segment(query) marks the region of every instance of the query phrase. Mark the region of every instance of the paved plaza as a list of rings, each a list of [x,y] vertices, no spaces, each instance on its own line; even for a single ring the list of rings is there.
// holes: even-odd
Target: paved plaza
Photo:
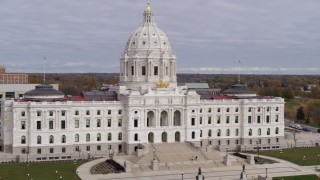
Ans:
[[[139,179],[144,180],[152,179],[155,180],[159,179],[164,180],[183,179],[195,179],[198,172],[198,168],[201,167],[202,173],[205,177],[205,179],[230,180],[240,179],[240,174],[242,171],[243,165],[245,165],[245,171],[247,175],[247,179],[257,179],[259,175],[271,177],[310,174],[317,174],[314,166],[299,166],[289,162],[269,157],[266,158],[278,161],[279,163],[258,165],[255,164],[251,165],[247,163],[244,159],[234,156],[230,153],[215,151],[203,152],[193,148],[184,143],[169,143],[167,144],[152,144],[151,148],[148,154],[139,157],[127,156],[115,156],[113,159],[123,165],[125,161],[131,168],[131,172],[127,173],[111,174],[103,174],[94,175],[90,174],[91,167],[98,163],[106,160],[106,158],[98,159],[84,164],[78,168],[79,176],[80,178],[85,180],[124,179],[135,180]],[[230,166],[226,166],[223,162],[223,158],[227,153],[232,162]],[[158,170],[151,170],[151,162],[154,157],[156,159],[158,166]],[[154,149],[156,150],[154,155]]]

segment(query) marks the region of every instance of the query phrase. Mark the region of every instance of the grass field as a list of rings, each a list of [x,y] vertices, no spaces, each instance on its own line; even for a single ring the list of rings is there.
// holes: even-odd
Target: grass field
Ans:
[[[300,176],[293,176],[279,177],[275,177],[271,179],[275,180],[318,180],[318,176],[316,175],[302,175]]]
[[[32,180],[30,179],[37,180],[55,180],[60,179],[77,180],[81,179],[77,176],[76,172],[76,168],[82,164],[86,162],[87,161],[77,161],[75,165],[73,161],[69,161],[67,162],[55,162],[35,163],[11,164],[8,163],[4,164],[0,164],[0,179],[3,180]]]
[[[292,162],[296,164],[304,166],[313,165],[318,165],[320,158],[319,160],[318,155],[320,155],[320,147],[316,147],[312,148],[296,148],[296,150],[292,149],[286,149],[282,150],[282,154],[280,150],[264,151],[260,151],[259,154],[262,155],[274,157]],[[305,155],[305,160],[303,160],[303,158]],[[257,154],[256,150],[254,153],[255,154]]]

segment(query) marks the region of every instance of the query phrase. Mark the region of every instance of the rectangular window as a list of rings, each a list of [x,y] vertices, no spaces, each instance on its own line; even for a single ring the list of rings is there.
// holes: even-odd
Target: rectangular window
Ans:
[[[22,115],[24,118],[25,114],[25,111],[22,111],[21,113],[21,117]]]
[[[118,127],[122,127],[122,119],[118,119]]]
[[[90,146],[86,146],[86,151],[90,151]]]
[[[228,108],[227,107],[226,112],[229,112],[230,110],[230,108]]]
[[[257,116],[257,123],[261,123],[261,117],[259,116]]]
[[[142,66],[141,69],[142,67],[141,72],[142,76],[145,76],[146,74],[146,66]]]
[[[261,110],[261,108],[259,106],[257,110],[259,113]]]
[[[200,119],[199,122],[200,120],[199,124],[202,124],[202,117],[200,117]]]
[[[218,107],[217,112],[220,112],[222,110],[219,108]]]
[[[67,111],[61,111],[61,116],[65,116],[66,112]]]
[[[41,111],[37,111],[37,116],[40,117],[41,115]]]
[[[226,116],[226,123],[229,124],[230,122],[230,117],[228,116]]]
[[[107,126],[110,127],[111,127],[111,119],[108,119],[107,122]]]
[[[90,128],[90,119],[86,119],[86,128]]]
[[[111,115],[111,110],[108,110],[108,115]]]
[[[97,115],[101,115],[101,111],[99,110],[97,110]]]
[[[134,127],[138,127],[138,120],[136,119],[134,119]]]
[[[134,76],[134,66],[131,66],[131,75]]]
[[[235,123],[238,123],[240,121],[238,119],[240,118],[237,116],[235,116]]]
[[[211,116],[209,116],[208,119],[208,124],[211,124]]]
[[[209,108],[208,111],[208,113],[211,113],[211,108]]]
[[[219,116],[217,116],[217,124],[220,124],[221,122],[221,117]]]
[[[54,148],[50,148],[49,151],[50,153],[54,153]]]
[[[238,108],[235,108],[235,112],[238,112]]]
[[[65,120],[62,120],[61,123],[61,129],[65,129],[66,128],[65,124],[66,126]]]
[[[86,112],[86,115],[90,115],[90,111],[88,109]]]
[[[279,120],[279,115],[276,115],[275,122],[278,122]]]
[[[25,121],[21,121],[21,129],[26,129],[26,122]]]
[[[75,115],[79,115],[79,111],[77,109],[75,112]]]
[[[97,127],[101,127],[101,119],[97,119]]]
[[[250,107],[249,106],[248,112],[252,112],[252,108]]]
[[[266,122],[269,123],[270,123],[270,116],[268,114],[266,117]]]
[[[121,115],[122,114],[122,110],[118,110],[118,114]]]
[[[53,111],[49,111],[49,116],[53,116]]]
[[[79,128],[79,120],[75,120],[75,128]]]
[[[37,121],[37,130],[40,130],[41,128],[41,121]]]
[[[37,150],[37,154],[41,154],[41,148],[38,148]]]
[[[97,151],[101,151],[101,146],[99,144],[97,147]]]
[[[158,66],[154,66],[154,75],[157,76],[158,74]]]
[[[195,118],[191,118],[191,125],[194,126],[195,124]]]
[[[251,116],[248,116],[248,123],[251,124],[252,122]]]
[[[279,107],[276,107],[275,111],[279,111]]]
[[[76,146],[75,149],[75,151],[79,152],[80,150],[79,146]]]
[[[66,148],[64,147],[62,147],[61,151],[62,153],[66,153]]]
[[[53,129],[53,121],[49,121],[49,129]]]

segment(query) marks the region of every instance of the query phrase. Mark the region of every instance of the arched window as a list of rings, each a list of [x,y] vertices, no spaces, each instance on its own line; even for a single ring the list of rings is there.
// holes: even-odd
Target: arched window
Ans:
[[[101,134],[99,132],[97,135],[97,141],[101,141]]]
[[[222,136],[221,135],[221,131],[222,130],[218,129],[217,134],[218,137]]]
[[[230,136],[230,129],[227,129],[226,132],[226,136]]]
[[[90,134],[88,132],[86,135],[86,142],[90,142]]]
[[[54,137],[55,136],[51,135],[49,137],[49,143],[52,144],[54,143]]]
[[[268,128],[267,131],[267,135],[270,135],[270,128]]]
[[[208,131],[208,136],[211,137],[212,136],[212,132],[210,128]]]
[[[75,134],[75,142],[79,142],[79,134]]]
[[[238,127],[235,131],[235,135],[238,136],[239,136],[239,131]]]
[[[258,130],[258,134],[260,137],[261,133],[261,128],[259,128]]]
[[[118,140],[122,140],[122,133],[120,131],[118,134]]]
[[[21,144],[26,144],[26,138],[27,137],[23,136],[21,138]]]
[[[193,130],[192,135],[192,139],[195,139],[195,132]]]
[[[41,140],[41,136],[37,136],[37,144],[41,144],[42,143]]]
[[[61,139],[61,143],[66,143],[66,136],[64,135],[62,135]]]
[[[134,134],[134,141],[138,141],[138,134],[136,134],[138,133]]]
[[[275,132],[275,134],[279,134],[279,129],[280,128],[276,127]]]
[[[252,129],[249,129],[249,131],[248,135],[251,136],[252,136]]]
[[[108,141],[111,141],[112,139],[112,134],[110,133],[108,133]]]

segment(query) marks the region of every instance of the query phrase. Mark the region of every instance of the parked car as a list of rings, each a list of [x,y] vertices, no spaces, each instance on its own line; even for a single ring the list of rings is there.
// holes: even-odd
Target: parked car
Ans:
[[[305,127],[302,129],[304,132],[310,132],[311,130],[309,128]]]

